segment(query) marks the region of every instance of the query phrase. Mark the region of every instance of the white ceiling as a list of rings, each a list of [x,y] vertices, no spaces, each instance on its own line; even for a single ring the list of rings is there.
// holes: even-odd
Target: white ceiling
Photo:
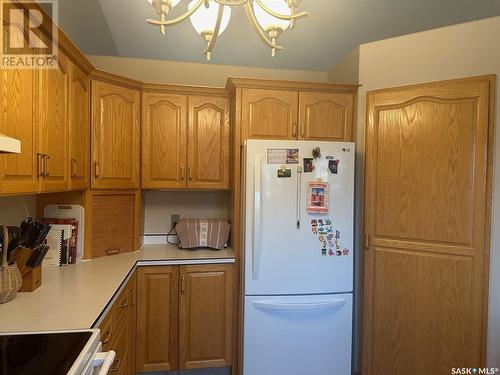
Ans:
[[[229,26],[218,40],[211,63],[233,65],[311,70],[327,70],[360,44],[372,41],[448,25],[500,15],[500,0],[303,0],[301,9],[309,11],[310,16],[299,21],[294,31],[287,31],[280,40],[286,49],[275,58],[271,58],[269,49],[264,46],[247,21],[243,9],[234,8]],[[161,35],[158,29],[145,23],[145,19],[157,16],[147,0],[59,0],[59,24],[85,54],[104,55],[192,62],[205,62],[205,57],[201,54],[204,44],[191,25],[189,20],[168,29],[166,38]],[[183,0],[175,9],[177,14],[187,7],[189,0]]]

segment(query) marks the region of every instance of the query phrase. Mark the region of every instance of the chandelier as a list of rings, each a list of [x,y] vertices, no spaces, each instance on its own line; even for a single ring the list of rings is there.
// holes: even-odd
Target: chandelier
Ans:
[[[217,41],[218,36],[224,32],[228,25],[231,14],[231,7],[242,6],[250,23],[264,44],[270,48],[272,57],[276,56],[276,50],[284,50],[283,46],[277,44],[277,40],[284,31],[293,28],[297,19],[307,16],[307,12],[298,11],[301,0],[192,0],[188,5],[187,11],[178,17],[168,19],[168,13],[182,0],[148,0],[161,19],[145,19],[148,23],[159,27],[162,34],[166,36],[166,28],[179,23],[189,18],[194,28],[206,43],[206,48],[203,52],[207,59],[211,60],[211,54]]]

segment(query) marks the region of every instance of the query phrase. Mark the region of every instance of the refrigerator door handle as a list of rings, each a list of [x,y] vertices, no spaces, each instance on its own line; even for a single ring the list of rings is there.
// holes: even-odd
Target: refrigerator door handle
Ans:
[[[261,240],[261,154],[255,154],[254,165],[254,211],[253,240],[252,263],[252,279],[257,280],[259,276],[259,265],[258,267],[259,260],[258,256],[259,256],[261,244],[260,242]]]
[[[321,301],[315,302],[297,303],[293,303],[273,302],[272,300],[254,301],[252,304],[257,308],[263,310],[293,311],[301,311],[324,310],[329,309],[345,305],[347,299],[333,299],[331,300]]]

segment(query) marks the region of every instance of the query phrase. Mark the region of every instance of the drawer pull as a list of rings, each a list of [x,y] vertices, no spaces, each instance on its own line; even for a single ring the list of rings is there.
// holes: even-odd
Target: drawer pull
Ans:
[[[44,155],[40,153],[37,153],[37,177],[42,177],[44,176],[43,169],[43,161]]]
[[[100,166],[99,162],[94,162],[94,168],[95,176],[96,178],[100,177]]]
[[[102,344],[106,344],[109,343],[111,336],[111,330],[107,330],[105,333],[104,337],[102,341]]]
[[[71,159],[71,177],[76,177],[77,175],[77,160],[75,159]]]
[[[127,301],[123,303],[118,306],[119,308],[123,309],[127,307],[128,305],[128,301]]]
[[[109,249],[105,251],[106,255],[115,255],[120,253],[120,249]]]
[[[50,156],[48,155],[44,155],[44,171],[43,175],[44,177],[48,177],[50,176],[49,169],[49,162]]]
[[[114,372],[118,372],[120,365],[121,359],[116,359],[114,362],[114,366],[109,369],[110,374],[111,373]]]

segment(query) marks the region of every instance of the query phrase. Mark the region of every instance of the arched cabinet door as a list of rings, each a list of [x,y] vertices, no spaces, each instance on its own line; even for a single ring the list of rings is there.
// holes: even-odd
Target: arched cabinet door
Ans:
[[[90,82],[86,74],[81,71],[76,65],[70,63],[71,69],[71,73],[69,93],[69,128],[70,150],[70,189],[84,189],[89,187],[89,181],[90,143]]]
[[[92,145],[92,188],[103,189],[133,189],[140,187],[140,95],[138,91],[94,80],[92,90],[93,98]]]
[[[298,138],[302,140],[335,141],[351,141],[353,137],[353,118],[354,98],[354,94],[312,92],[301,92],[299,96],[299,123]]]
[[[266,139],[289,140],[297,140],[298,91],[290,91],[259,89],[244,89],[242,95],[242,123],[243,139]]]
[[[148,93],[143,93],[142,104],[142,187],[146,189],[171,189],[186,188],[186,149],[187,115],[187,96],[183,95]]]
[[[0,194],[12,194],[35,193],[39,190],[39,180],[37,176],[37,157],[36,130],[33,119],[33,99],[35,69],[1,69],[0,74],[0,88],[1,92],[0,109],[0,134],[21,140],[21,154],[0,154]],[[9,39],[20,40],[26,37],[22,29],[22,24],[15,27],[8,27],[11,25],[3,25],[3,31],[4,45]]]
[[[42,155],[43,175],[40,181],[40,192],[63,191],[69,189],[69,148],[68,138],[69,130],[68,115],[69,59],[59,50],[57,67],[53,69],[37,69],[35,75],[35,124],[38,136],[39,154]]]
[[[229,189],[229,152],[230,144],[229,121],[229,99],[221,97],[190,96],[188,100],[189,113],[188,132],[187,175],[187,188],[200,189]]]

